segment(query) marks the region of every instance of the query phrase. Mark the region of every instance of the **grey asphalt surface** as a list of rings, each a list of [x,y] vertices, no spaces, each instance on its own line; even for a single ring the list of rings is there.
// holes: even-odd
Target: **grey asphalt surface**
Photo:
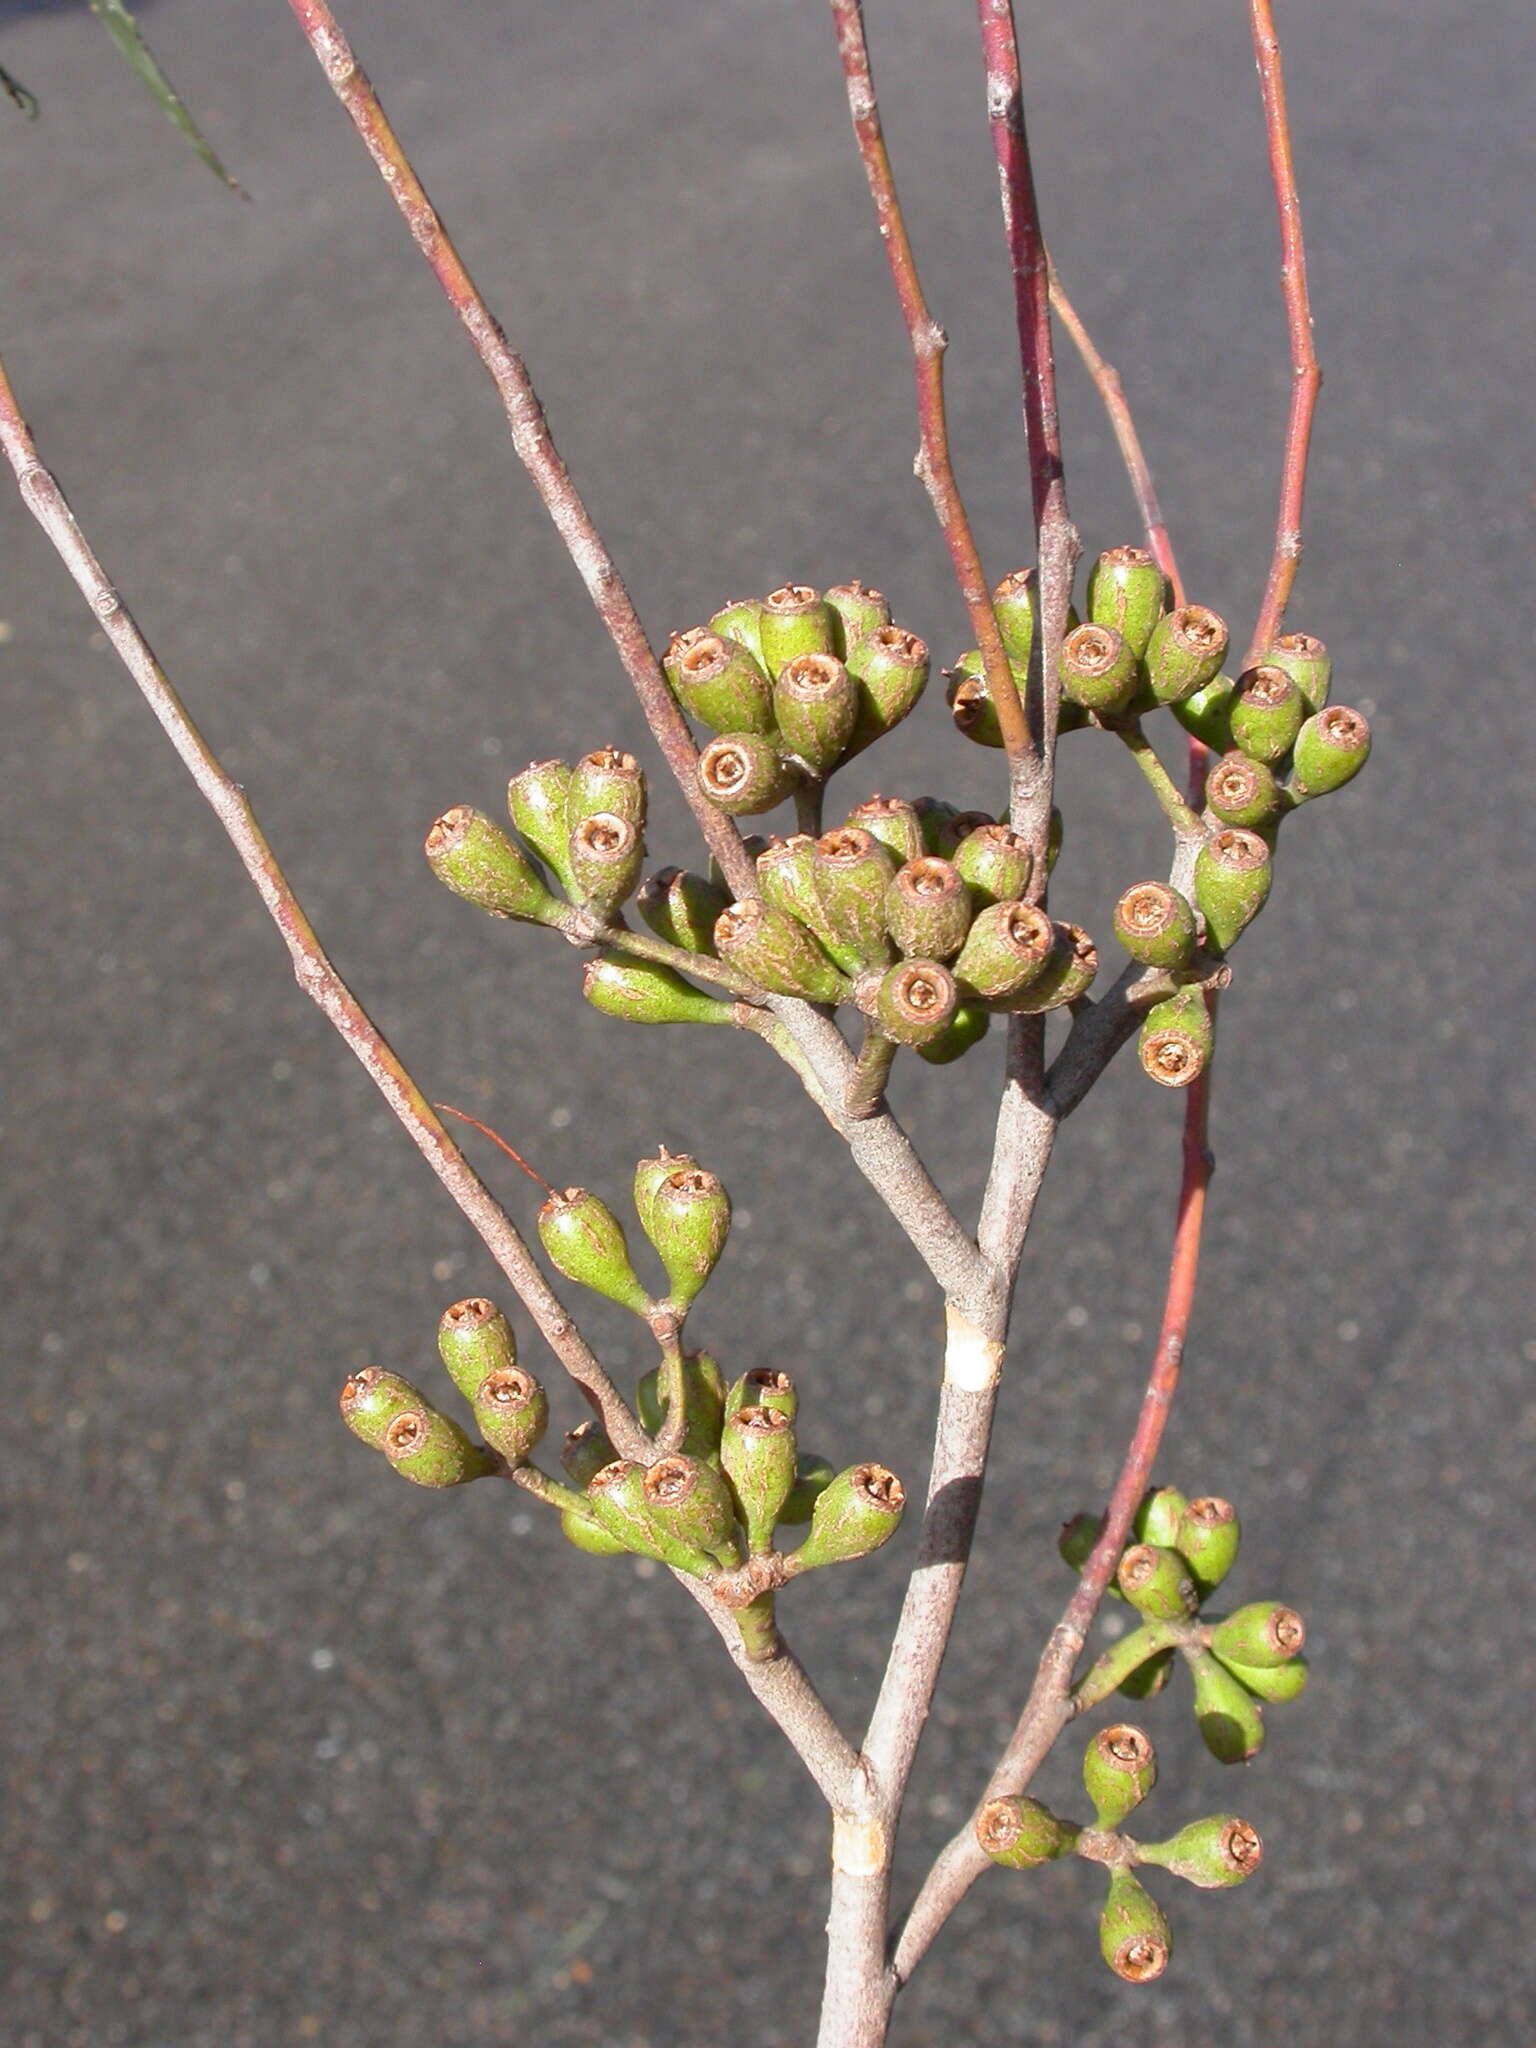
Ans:
[[[363,1361],[428,1373],[437,1314],[494,1272],[284,965],[278,942],[217,830],[32,524],[2,491],[6,1421],[0,1697],[4,2038],[19,2048],[804,2044],[814,2035],[826,1848],[818,1800],[688,1604],[638,1566],[581,1559],[503,1488],[434,1497],[396,1486],[335,1421],[337,1384]],[[1317,1681],[1236,1782],[1197,1748],[1182,1694],[1146,1710],[1164,1761],[1158,1820],[1229,1807],[1262,1828],[1267,1867],[1242,1894],[1172,1898],[1178,1955],[1155,1988],[1120,1987],[1096,1960],[1093,1874],[1081,1866],[979,1885],[901,2004],[896,2043],[1434,2044],[1532,2039],[1531,1506],[1530,656],[1533,49],[1526,6],[1342,0],[1284,23],[1325,385],[1295,623],[1321,633],[1378,736],[1368,777],[1298,822],[1224,1014],[1214,1215],[1167,1479],[1236,1497],[1249,1531],[1236,1591],[1292,1599],[1311,1621]],[[698,1149],[733,1188],[737,1229],[698,1321],[724,1360],[794,1369],[815,1443],[922,1478],[939,1303],[792,1082],[745,1043],[626,1032],[580,1003],[575,957],[453,905],[424,872],[421,830],[450,801],[484,805],[525,760],[644,736],[621,676],[506,444],[494,400],[283,7],[162,1],[146,18],[176,78],[255,201],[228,200],[124,81],[84,8],[0,6],[0,60],[43,98],[35,128],[0,109],[0,342],[42,445],[107,565],[261,815],[335,958],[434,1094],[488,1117],[555,1179],[618,1195],[656,1141]],[[964,621],[916,482],[906,354],[851,145],[823,8],[355,4],[353,35],[475,272],[527,355],[561,442],[655,635],[783,578],[867,577],[947,656]],[[1046,228],[1085,314],[1128,381],[1194,595],[1247,622],[1263,578],[1286,385],[1272,214],[1241,8],[1023,8]],[[1065,1582],[1051,1547],[1061,1517],[1102,1497],[1148,1354],[1169,1227],[1179,1111],[1122,1063],[1068,1127],[1037,1223],[974,1574],[900,1847],[903,1890],[963,1815],[1004,1735]],[[969,11],[893,0],[870,11],[890,137],[931,302],[948,329],[956,454],[988,561],[999,574],[1029,553],[1010,317]],[[1115,893],[1158,862],[1162,830],[1125,764],[1070,741],[1061,906],[1102,931]],[[870,1705],[912,1537],[786,1603],[797,1646],[850,1726]],[[899,1082],[899,1105],[967,1214],[979,1198],[995,1073],[993,1050]],[[951,738],[937,695],[848,785],[997,798],[996,762]],[[1090,551],[1136,530],[1093,393],[1064,369],[1068,477]],[[656,792],[655,859],[692,857],[676,800]],[[645,1363],[616,1310],[589,1329],[626,1371]],[[1071,1801],[1069,1748],[1039,1786]],[[517,1215],[532,1190],[488,1159]]]

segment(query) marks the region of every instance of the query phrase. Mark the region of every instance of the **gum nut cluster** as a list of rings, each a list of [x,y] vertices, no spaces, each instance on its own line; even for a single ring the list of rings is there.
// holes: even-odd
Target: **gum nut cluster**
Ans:
[[[1195,1717],[1206,1748],[1223,1764],[1245,1763],[1258,1753],[1266,1738],[1262,1706],[1295,1700],[1307,1684],[1304,1621],[1293,1609],[1274,1601],[1251,1602],[1222,1617],[1205,1615],[1204,1607],[1237,1559],[1241,1529],[1232,1503],[1213,1495],[1188,1498],[1174,1487],[1150,1490],[1141,1503],[1131,1529],[1134,1540],[1121,1555],[1108,1591],[1136,1611],[1141,1624],[1117,1642],[1110,1656],[1122,1695],[1136,1699],[1151,1697],[1168,1683],[1176,1657],[1185,1661],[1193,1681]],[[1102,1518],[1083,1512],[1064,1525],[1058,1544],[1063,1560],[1076,1570],[1085,1564],[1103,1525]]]
[[[646,780],[631,754],[604,747],[571,764],[555,759],[532,764],[509,783],[510,831],[470,806],[456,806],[434,821],[424,851],[443,884],[490,915],[546,925],[598,950],[585,969],[584,995],[600,1012],[639,1023],[743,1024],[771,996],[854,1006],[877,1038],[941,1065],[962,1056],[985,1034],[995,1013],[1040,1013],[1077,1002],[1097,975],[1097,948],[1081,926],[1053,920],[1031,900],[1043,888],[1029,847],[1000,819],[933,798],[870,797],[829,831],[749,838],[759,893],[735,899],[721,875],[665,866],[643,880]],[[733,817],[765,813],[798,792],[819,792],[833,771],[889,732],[917,705],[930,672],[926,645],[892,620],[886,598],[856,580],[820,592],[801,584],[723,606],[706,624],[672,635],[662,666],[681,709],[706,738],[697,765],[708,800]],[[1053,815],[1047,872],[1060,846],[1060,818]],[[648,934],[625,921],[631,904]]]
[[[1089,1826],[1062,1819],[1038,1801],[1023,1795],[989,1799],[980,1809],[973,1824],[978,1844],[993,1862],[1008,1869],[1032,1869],[1071,1854],[1102,1866],[1109,1884],[1099,1920],[1100,1949],[1108,1968],[1128,1983],[1146,1983],[1162,1975],[1171,1958],[1172,1940],[1167,1916],[1134,1873],[1141,1866],[1159,1867],[1204,1890],[1235,1887],[1255,1872],[1262,1858],[1262,1839],[1245,1820],[1223,1813],[1192,1822],[1164,1841],[1145,1842],[1125,1832],[1123,1823],[1145,1800],[1158,1779],[1157,1758],[1145,1731],[1127,1723],[1101,1729],[1089,1742],[1083,1758],[1082,1783],[1094,1816]]]
[[[1370,729],[1361,713],[1329,702],[1331,663],[1322,642],[1301,632],[1282,636],[1234,680],[1222,672],[1230,641],[1225,621],[1203,605],[1171,607],[1167,582],[1149,552],[1125,545],[1101,553],[1088,574],[1084,618],[1072,606],[1060,656],[1060,732],[1091,729],[1139,733],[1142,719],[1162,707],[1217,756],[1205,776],[1205,837],[1195,859],[1191,895],[1157,881],[1136,884],[1122,895],[1113,914],[1116,937],[1134,960],[1168,978],[1168,990],[1145,1011],[1137,1047],[1143,1070],[1163,1087],[1187,1088],[1203,1073],[1212,1052],[1214,1020],[1210,998],[1226,954],[1268,898],[1278,828],[1289,811],[1352,780],[1370,753]],[[1040,627],[1034,573],[1026,568],[1004,579],[993,592],[994,611],[1016,689],[1023,694]],[[959,731],[982,745],[1002,746],[1002,732],[979,650],[972,649],[947,672],[950,709]]]
[[[348,1378],[340,1397],[341,1414],[351,1432],[416,1484],[441,1488],[488,1476],[509,1475],[556,1510],[567,1539],[590,1554],[640,1554],[707,1581],[734,1610],[749,1657],[774,1655],[774,1591],[811,1569],[864,1557],[888,1541],[900,1523],[906,1499],[900,1480],[882,1464],[863,1461],[840,1470],[797,1444],[797,1391],[787,1372],[754,1368],[728,1384],[712,1356],[683,1348],[684,1321],[727,1245],[732,1208],[722,1182],[694,1158],[662,1149],[636,1166],[632,1195],[634,1213],[661,1269],[662,1284],[652,1291],[635,1270],[623,1222],[599,1196],[581,1187],[552,1192],[538,1214],[538,1233],[547,1257],[563,1276],[635,1313],[652,1332],[662,1356],[637,1384],[635,1413],[655,1455],[647,1462],[622,1457],[599,1424],[588,1419],[565,1436],[562,1482],[531,1462],[551,1418],[546,1390],[518,1361],[512,1325],[491,1301],[476,1296],[453,1304],[439,1321],[438,1348],[443,1367],[471,1411],[479,1442],[399,1375],[370,1367]],[[776,1548],[777,1531],[802,1525],[808,1532],[792,1551]]]

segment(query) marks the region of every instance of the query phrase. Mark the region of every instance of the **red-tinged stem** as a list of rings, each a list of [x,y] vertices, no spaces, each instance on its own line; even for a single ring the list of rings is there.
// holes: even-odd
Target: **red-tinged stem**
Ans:
[[[328,959],[256,819],[247,797],[207,744],[82,533],[58,482],[42,464],[0,359],[0,447],[14,471],[24,502],[37,518],[232,844],[288,948],[298,982],[352,1050],[426,1160],[480,1236],[564,1369],[578,1385],[622,1454],[649,1461],[652,1445],[545,1279],[518,1231],[474,1172],[426,1097]],[[745,1657],[733,1617],[708,1591],[685,1582],[720,1633],[751,1691],[784,1733],[835,1810],[841,1811],[860,1795],[864,1777],[856,1756],[802,1669],[787,1650],[771,1661],[755,1664]]]
[[[1023,1791],[1072,1715],[1071,1680],[1095,1615],[1125,1542],[1160,1446],[1180,1373],[1195,1288],[1206,1196],[1213,1167],[1207,1141],[1209,1069],[1190,1089],[1185,1108],[1182,1175],[1162,1323],[1136,1425],[1113,1489],[1103,1527],[1072,1596],[1050,1636],[1018,1723],[980,1801]],[[939,1853],[897,1939],[889,1980],[892,1997],[906,1983],[956,1905],[989,1863],[969,1824]]]
[[[997,626],[989,588],[955,476],[948,441],[943,371],[946,336],[932,318],[922,290],[883,135],[859,0],[831,0],[851,119],[913,355],[920,442],[917,471],[929,495],[982,658],[989,691],[996,708],[1010,764],[1038,761],[1041,750],[1029,728]]]
[[[1049,828],[1053,761],[1060,697],[1059,661],[1080,541],[1068,513],[1054,366],[1048,269],[1026,127],[1020,58],[1011,0],[976,0],[986,72],[988,117],[998,166],[1003,222],[1014,289],[1039,576],[1041,618],[1038,699],[1031,704],[1031,724],[1040,736],[1040,760],[1034,773],[1016,771],[1012,799],[1013,826],[1030,840],[1040,865]]]
[[[1072,301],[1068,297],[1053,263],[1049,268],[1050,302],[1074,344],[1107,412],[1139,509],[1149,551],[1169,583],[1175,609],[1185,605],[1185,591],[1148,462],[1118,372],[1099,352]]]
[[[679,784],[709,848],[738,896],[756,894],[755,872],[734,823],[707,800],[698,782],[696,749],[621,578],[555,446],[541,405],[526,369],[476,287],[387,118],[376,93],[325,0],[290,0],[291,8],[333,88],[353,122],[443,292],[459,316],[502,401],[515,451],[525,466],[590,595],[635,690],[659,748]]]
[[[1302,554],[1302,511],[1314,413],[1322,378],[1315,350],[1306,271],[1305,250],[1285,94],[1281,53],[1270,0],[1249,0],[1253,41],[1261,91],[1271,175],[1278,210],[1282,259],[1281,280],[1286,313],[1292,382],[1273,553],[1248,661],[1272,645],[1281,625]]]

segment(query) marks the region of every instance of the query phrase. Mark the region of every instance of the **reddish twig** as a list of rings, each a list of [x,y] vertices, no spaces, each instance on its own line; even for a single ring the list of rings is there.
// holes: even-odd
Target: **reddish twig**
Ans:
[[[989,692],[995,705],[1010,764],[1039,761],[1040,749],[1029,728],[997,626],[990,591],[955,476],[949,448],[944,394],[943,359],[948,339],[929,313],[896,190],[873,83],[860,0],[831,0],[851,119],[913,355],[920,443],[916,469],[928,492],[983,661]]]
[[[348,113],[441,288],[461,320],[502,401],[514,447],[571,556],[635,690],[656,742],[687,800],[706,843],[737,895],[755,894],[755,871],[732,821],[707,800],[697,780],[697,752],[626,589],[553,442],[543,410],[526,369],[476,287],[387,118],[378,97],[325,0],[290,0],[291,8],[335,92]]]
[[[450,1116],[467,1124],[489,1140],[514,1162],[525,1175],[552,1196],[558,1192],[553,1185],[533,1167],[498,1133],[488,1125],[472,1115],[445,1103],[432,1105],[440,1114]]]
[[[1185,1108],[1182,1175],[1162,1323],[1135,1428],[1115,1482],[1103,1526],[1072,1596],[1049,1638],[1023,1711],[981,1801],[1023,1791],[1072,1715],[1071,1677],[1150,1478],[1180,1374],[1195,1287],[1205,1204],[1212,1168],[1207,1139],[1209,1069],[1190,1089]],[[958,1902],[989,1863],[969,1824],[948,1843],[931,1868],[897,1940],[889,1977],[892,1996],[909,1978]]]
[[[1255,57],[1259,75],[1271,174],[1279,217],[1282,260],[1281,280],[1286,312],[1292,380],[1273,553],[1248,659],[1250,663],[1275,640],[1289,599],[1302,552],[1301,521],[1313,419],[1322,377],[1315,350],[1306,272],[1305,250],[1284,87],[1281,53],[1270,0],[1249,0]]]
[[[1048,264],[1050,300],[1074,344],[1108,414],[1121,456],[1138,504],[1148,548],[1171,587],[1173,606],[1180,607],[1186,602],[1184,587],[1149,465],[1117,370],[1100,354],[1078,312],[1064,290],[1054,264]]]

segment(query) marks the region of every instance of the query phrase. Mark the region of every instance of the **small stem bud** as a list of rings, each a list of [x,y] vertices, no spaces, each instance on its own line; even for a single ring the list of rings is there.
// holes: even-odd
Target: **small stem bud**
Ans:
[[[467,805],[455,806],[436,820],[426,836],[424,851],[436,877],[450,890],[491,915],[549,924],[559,921],[563,908],[550,893],[535,867],[506,833],[484,814]]]
[[[1115,1830],[1148,1795],[1157,1780],[1157,1762],[1152,1743],[1143,1730],[1129,1724],[1116,1724],[1100,1730],[1088,1744],[1083,1761],[1083,1784],[1095,1811],[1095,1825],[1101,1830]]]
[[[550,1260],[563,1275],[644,1317],[652,1305],[631,1264],[623,1228],[614,1213],[594,1194],[578,1187],[550,1196],[538,1213],[538,1233]]]
[[[1257,1832],[1246,1822],[1233,1816],[1214,1816],[1191,1823],[1163,1843],[1138,1844],[1138,1862],[1161,1867],[1204,1890],[1236,1886],[1253,1874],[1262,1860],[1262,1842]]]
[[[1058,1818],[1039,1802],[1022,1794],[988,1800],[979,1810],[973,1826],[978,1845],[995,1863],[1010,1869],[1032,1869],[1061,1856],[1070,1848],[1080,1832],[1074,1825]]]
[[[1112,1868],[1110,1874],[1108,1895],[1099,1922],[1101,1954],[1113,1972],[1125,1982],[1137,1984],[1153,1981],[1165,1972],[1171,1955],[1171,1935],[1165,1915],[1128,1868]]]
[[[1187,605],[1163,615],[1155,627],[1145,656],[1147,681],[1157,703],[1172,704],[1187,699],[1217,676],[1228,649],[1228,632],[1225,622],[1213,611],[1198,605]]]
[[[490,1372],[515,1370],[517,1361],[514,1335],[506,1317],[491,1301],[483,1297],[471,1297],[452,1304],[442,1315],[438,1329],[438,1348],[446,1372],[464,1398],[472,1402],[483,1380]]]
[[[1182,894],[1158,881],[1148,881],[1133,886],[1122,895],[1114,910],[1114,928],[1117,939],[1132,958],[1144,964],[1173,970],[1186,964],[1195,950],[1196,930],[1194,910]]]

